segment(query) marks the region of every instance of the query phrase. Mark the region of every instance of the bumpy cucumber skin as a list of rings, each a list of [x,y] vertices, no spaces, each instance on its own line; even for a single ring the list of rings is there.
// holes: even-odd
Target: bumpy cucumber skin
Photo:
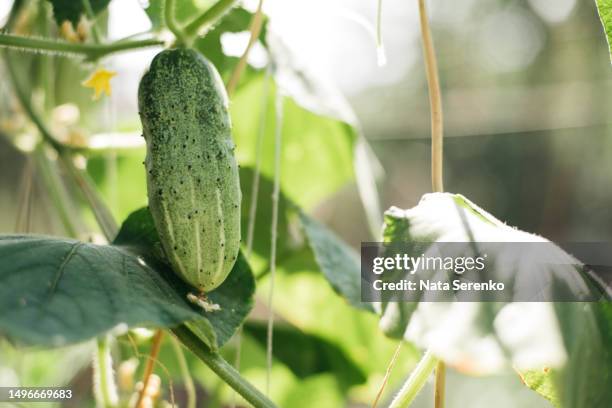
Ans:
[[[153,60],[149,69],[140,82],[138,96],[139,110],[147,147],[146,165],[149,206],[165,252],[175,272],[203,294],[219,286],[231,271],[238,255],[240,243],[240,211],[241,195],[237,163],[235,159],[226,91],[219,75],[214,66],[198,52],[190,49],[173,49],[160,52]]]

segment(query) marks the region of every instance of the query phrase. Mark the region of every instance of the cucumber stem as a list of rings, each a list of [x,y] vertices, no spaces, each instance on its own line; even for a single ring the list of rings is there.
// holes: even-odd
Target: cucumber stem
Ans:
[[[106,44],[74,43],[43,38],[29,37],[4,33],[0,33],[0,48],[16,49],[21,51],[38,52],[61,55],[73,55],[82,56],[89,60],[96,60],[113,53],[135,49],[164,45],[163,41],[155,39],[149,39],[129,41],[119,41]]]
[[[263,4],[263,0],[259,0],[256,12],[252,18],[250,24],[250,36],[249,41],[241,57],[231,75],[226,88],[229,96],[233,94],[239,82],[241,76],[247,66],[248,58],[251,49],[259,37],[263,24],[263,14],[262,10]]]
[[[185,36],[182,30],[177,23],[175,17],[175,0],[167,0],[163,3],[165,23],[167,27],[175,36],[177,41],[177,45],[183,44],[185,41]]]
[[[177,338],[218,376],[246,400],[256,408],[276,408],[275,404],[264,395],[245,379],[226,361],[217,353],[213,352],[195,335],[184,325],[178,327],[171,330]]]
[[[426,382],[438,362],[437,358],[427,350],[413,371],[389,406],[389,408],[397,408],[408,407],[413,401]]]
[[[445,394],[445,375],[446,369],[444,361],[438,361],[436,369],[435,379],[434,386],[434,408],[444,408]]]
[[[185,26],[183,30],[186,38],[191,39],[199,34],[197,33],[202,30],[208,30],[233,7],[238,3],[238,0],[220,0]]]
[[[442,100],[437,62],[430,26],[425,3],[425,0],[418,0],[420,25],[429,94],[430,99],[432,143],[431,151],[432,161],[432,190],[435,192],[444,192],[443,179],[443,119]],[[435,408],[444,408],[445,386],[445,365],[443,361],[439,361],[437,365],[434,388]]]
[[[118,396],[112,373],[112,360],[110,348],[110,342],[108,337],[105,335],[97,339],[97,346],[96,355],[93,366],[94,372],[94,392],[98,405],[105,408],[112,408],[117,406],[118,402]]]
[[[386,386],[392,370],[399,355],[400,350],[404,340],[400,340],[389,364],[387,367],[386,372],[381,385],[374,401],[371,408],[377,408],[378,404]]]
[[[444,190],[443,183],[443,120],[442,101],[439,78],[437,63],[433,41],[425,4],[425,0],[418,0],[421,32],[427,80],[429,92],[431,115],[431,124],[432,146],[431,154],[432,158],[432,188],[434,192],[441,192]]]

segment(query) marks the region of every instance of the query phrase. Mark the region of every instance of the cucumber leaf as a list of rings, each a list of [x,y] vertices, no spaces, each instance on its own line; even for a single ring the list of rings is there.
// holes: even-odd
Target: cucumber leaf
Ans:
[[[185,296],[192,289],[177,277],[163,259],[151,217],[147,209],[141,209],[128,217],[113,245],[97,245],[64,238],[27,235],[0,235],[0,256],[4,260],[0,266],[0,332],[16,343],[41,346],[59,346],[83,341],[100,335],[114,328],[123,330],[133,327],[174,327],[184,323],[212,349],[217,349],[229,339],[251,309],[254,281],[248,265],[241,255],[224,284],[209,294],[209,299],[222,307],[218,312],[206,313],[189,303]]]
[[[460,303],[400,302],[392,300],[381,304],[381,327],[384,332],[395,337],[402,337],[430,350],[459,371],[477,374],[493,374],[511,366],[524,372],[531,370],[549,370],[555,392],[541,380],[528,379],[534,389],[553,401],[558,400],[561,407],[605,406],[612,396],[609,384],[612,373],[609,357],[612,346],[610,339],[610,316],[603,313],[609,306],[609,300],[603,300],[599,303],[530,303],[472,302]],[[577,261],[544,238],[509,227],[464,197],[446,193],[426,194],[416,207],[406,210],[393,208],[385,214],[384,242],[424,243],[443,242],[544,242],[556,248],[553,259],[564,266],[575,265]],[[577,268],[558,274],[556,269],[537,271],[554,283],[567,279],[574,282],[577,291],[585,284],[586,277]],[[521,271],[521,256],[506,259],[486,271],[492,278],[509,270]],[[578,373],[597,372],[596,378],[586,378]],[[489,259],[501,259],[503,254],[488,253]]]

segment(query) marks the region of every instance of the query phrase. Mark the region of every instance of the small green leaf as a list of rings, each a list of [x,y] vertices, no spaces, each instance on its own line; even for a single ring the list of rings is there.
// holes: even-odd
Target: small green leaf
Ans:
[[[310,247],[314,253],[316,260],[321,270],[335,291],[343,296],[349,303],[355,307],[370,311],[374,311],[371,303],[365,303],[361,301],[361,271],[359,255],[351,248],[333,233],[321,224],[300,211],[299,216],[307,238]]]
[[[58,25],[61,25],[66,20],[70,21],[73,25],[77,25],[82,15],[86,15],[86,11],[82,0],[47,0],[52,4],[54,17]],[[91,5],[92,11],[97,14],[105,9],[111,1],[109,0],[89,0]]]
[[[600,18],[605,32],[610,49],[611,56],[612,58],[612,0],[596,0]]]

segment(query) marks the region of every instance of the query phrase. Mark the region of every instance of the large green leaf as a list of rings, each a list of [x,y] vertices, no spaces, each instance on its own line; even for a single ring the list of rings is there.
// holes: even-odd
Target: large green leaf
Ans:
[[[490,302],[444,303],[409,303],[390,300],[382,304],[381,328],[390,335],[399,335],[429,350],[463,372],[490,373],[498,372],[510,365],[521,370],[535,370],[550,369],[556,394],[538,384],[533,387],[550,399],[558,398],[562,407],[604,406],[611,397],[609,382],[612,370],[609,360],[610,346],[610,316],[603,317],[600,303],[512,303]],[[416,207],[406,210],[394,208],[386,213],[384,239],[388,242],[420,243],[447,242],[519,242],[548,243],[548,248],[552,248],[550,269],[536,270],[538,279],[549,279],[553,289],[563,287],[566,280],[573,283],[577,292],[590,286],[586,275],[582,274],[577,261],[544,238],[509,227],[460,195],[437,193],[426,195]],[[505,257],[503,253],[488,253],[489,261],[504,260],[487,269],[487,276],[494,279],[503,272],[522,273],[530,266],[522,262],[523,256]],[[597,378],[587,379],[578,373],[597,372]],[[428,248],[420,246],[416,257]]]
[[[9,235],[0,237],[0,256],[3,260],[0,270],[0,331],[15,341],[31,345],[55,346],[82,341],[102,334],[115,327],[173,327],[185,322],[210,348],[215,349],[229,339],[251,308],[254,282],[248,265],[241,256],[224,284],[208,295],[210,300],[222,306],[219,312],[205,313],[187,302],[186,295],[191,289],[174,275],[161,256],[151,218],[147,210],[143,209],[131,215],[124,224],[114,245],[97,245],[66,239],[38,236]]]
[[[50,346],[76,342],[97,336],[118,325],[164,327],[177,325],[186,320],[203,319],[171,286],[165,279],[141,258],[130,253],[120,247],[97,245],[72,240],[38,236],[9,236],[0,237],[0,255],[3,260],[0,270],[0,329],[9,337],[27,344]]]
[[[596,0],[597,5],[602,24],[606,34],[607,40],[610,48],[611,58],[612,56],[612,0]]]

